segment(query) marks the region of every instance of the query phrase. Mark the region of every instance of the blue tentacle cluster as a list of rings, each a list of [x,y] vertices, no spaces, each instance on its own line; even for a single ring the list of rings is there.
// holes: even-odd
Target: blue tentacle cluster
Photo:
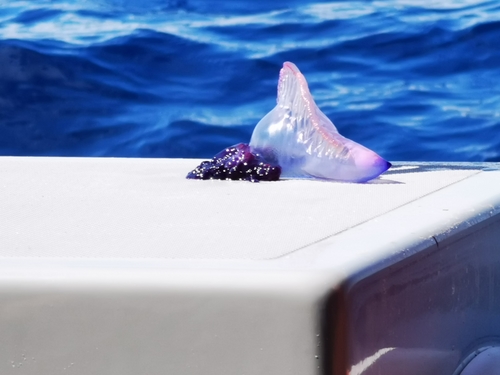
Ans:
[[[186,176],[189,179],[199,179],[206,180],[210,179],[231,180],[242,180],[254,182],[265,181],[274,181],[278,180],[281,174],[281,166],[270,164],[265,162],[260,154],[252,151],[251,147],[248,144],[240,143],[227,148],[218,153],[209,161],[204,161]]]

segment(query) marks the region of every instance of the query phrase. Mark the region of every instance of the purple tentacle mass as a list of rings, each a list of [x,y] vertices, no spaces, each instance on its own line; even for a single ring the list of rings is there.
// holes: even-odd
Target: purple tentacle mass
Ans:
[[[189,179],[199,179],[242,180],[254,182],[265,181],[274,181],[279,179],[281,172],[281,166],[264,162],[263,157],[258,153],[254,152],[248,144],[241,143],[227,148],[217,154],[209,161],[204,161],[186,176]]]

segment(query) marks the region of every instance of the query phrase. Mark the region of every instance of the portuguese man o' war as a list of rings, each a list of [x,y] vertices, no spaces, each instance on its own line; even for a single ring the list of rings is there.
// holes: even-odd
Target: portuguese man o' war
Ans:
[[[391,167],[390,163],[371,150],[339,134],[335,126],[317,106],[310,92],[305,78],[293,63],[285,62],[280,72],[276,107],[260,120],[253,132],[249,145],[239,144],[223,150],[210,161],[204,162],[193,171],[188,174],[187,178],[209,179],[238,179],[256,182],[262,180],[271,181],[281,178],[310,178],[350,182],[365,182],[377,177]]]

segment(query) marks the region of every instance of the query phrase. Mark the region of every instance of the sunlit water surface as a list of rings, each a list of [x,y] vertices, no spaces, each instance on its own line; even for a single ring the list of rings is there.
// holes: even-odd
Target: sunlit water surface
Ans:
[[[275,104],[278,73],[283,61],[294,61],[305,75],[318,105],[345,135],[373,149],[389,160],[442,161],[500,161],[500,1],[457,1],[430,3],[415,0],[326,2],[318,1],[259,1],[151,0],[141,1],[109,0],[4,1],[0,1],[0,155],[130,156],[137,157],[210,157],[224,147],[249,140],[253,127]]]

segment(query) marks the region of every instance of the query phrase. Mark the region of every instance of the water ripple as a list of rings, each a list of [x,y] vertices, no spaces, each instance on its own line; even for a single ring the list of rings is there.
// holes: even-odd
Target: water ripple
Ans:
[[[43,0],[39,1],[12,1],[0,7],[0,154],[207,157],[229,144],[248,140],[252,127],[275,103],[277,74],[283,61],[293,60],[305,74],[318,104],[344,134],[372,148],[392,160],[500,160],[500,90],[497,83],[500,70],[500,5],[495,1],[461,0],[426,4],[416,0],[380,1],[313,1],[239,2],[191,0],[107,1]]]

